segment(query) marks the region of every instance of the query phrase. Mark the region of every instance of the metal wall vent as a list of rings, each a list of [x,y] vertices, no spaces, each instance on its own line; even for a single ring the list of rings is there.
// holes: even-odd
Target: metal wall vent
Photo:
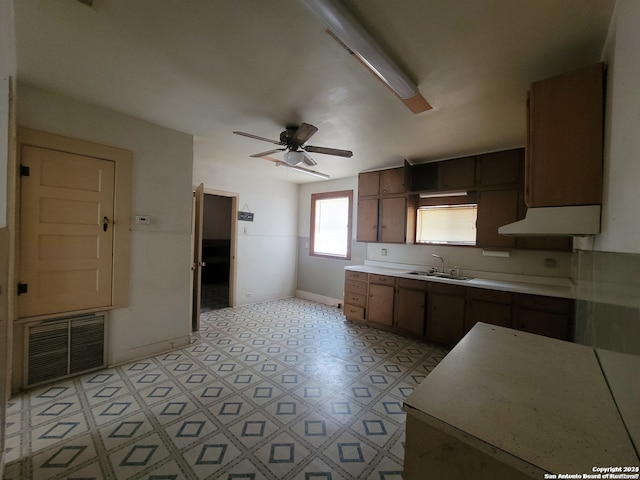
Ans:
[[[49,320],[28,325],[26,352],[27,360],[25,386],[29,387],[97,369],[106,367],[105,330],[106,325],[105,314]]]

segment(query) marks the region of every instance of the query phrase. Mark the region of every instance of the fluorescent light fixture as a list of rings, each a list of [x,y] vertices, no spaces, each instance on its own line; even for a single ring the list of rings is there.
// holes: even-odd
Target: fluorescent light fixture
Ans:
[[[469,193],[466,191],[458,191],[456,192],[446,192],[438,193],[440,192],[432,193],[422,193],[418,196],[421,198],[429,198],[452,197],[465,196]]]
[[[369,69],[393,90],[415,114],[432,108],[422,96],[414,83],[394,62],[382,49],[351,13],[338,0],[300,0],[300,2],[319,18],[341,42],[355,54]]]

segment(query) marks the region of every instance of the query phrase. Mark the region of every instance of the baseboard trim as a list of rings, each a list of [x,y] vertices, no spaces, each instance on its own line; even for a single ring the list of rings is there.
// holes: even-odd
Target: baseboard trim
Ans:
[[[135,361],[144,359],[164,353],[170,352],[190,344],[191,336],[182,336],[156,343],[135,348],[124,352],[120,352],[116,355],[112,354],[108,360],[108,368],[110,368]]]
[[[296,297],[302,298],[335,307],[342,308],[344,303],[343,299],[338,299],[309,292],[300,290],[296,290]]]

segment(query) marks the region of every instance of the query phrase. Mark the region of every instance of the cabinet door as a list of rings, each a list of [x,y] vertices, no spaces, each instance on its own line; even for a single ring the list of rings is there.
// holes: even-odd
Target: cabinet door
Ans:
[[[389,326],[393,325],[393,316],[394,294],[395,287],[388,285],[369,284],[369,296],[367,312],[367,321],[373,322]]]
[[[468,302],[465,320],[465,333],[469,331],[477,322],[481,322],[506,327],[511,327],[511,312],[512,308],[510,304],[506,304],[496,303],[473,299]]]
[[[405,171],[403,166],[398,168],[388,169],[380,171],[380,193],[381,195],[406,193],[405,178]]]
[[[453,346],[463,337],[464,333],[465,298],[433,293],[429,295],[429,313],[427,321],[427,338],[444,344]]]
[[[359,199],[358,203],[357,220],[357,241],[364,242],[376,242],[378,239],[378,198],[367,198],[365,199]]]
[[[440,172],[441,178],[439,190],[454,190],[459,189],[474,188],[475,184],[475,156],[449,160],[440,162]]]
[[[404,243],[406,239],[406,216],[407,214],[406,197],[393,197],[389,198],[380,198],[380,216],[381,222],[380,237],[380,241],[384,243]]]
[[[426,163],[414,165],[411,166],[409,175],[410,179],[410,190],[414,192],[433,191],[438,189],[439,164],[435,162],[430,163]]]
[[[420,336],[424,335],[426,294],[425,290],[418,290],[403,288],[399,288],[396,297],[396,323],[399,328]]]
[[[570,340],[570,318],[565,314],[539,311],[522,308],[516,308],[515,328],[527,332],[563,340]]]
[[[366,196],[379,195],[380,174],[379,170],[372,172],[363,172],[358,175],[358,196]]]
[[[604,101],[604,65],[601,63],[534,83],[531,88],[528,105],[528,132],[525,176],[525,201],[529,207],[541,207],[596,204],[602,204],[603,135]]]
[[[477,174],[476,183],[480,186],[509,185],[517,185],[519,179],[521,165],[523,161],[524,149],[516,149],[481,155],[477,157]]]
[[[517,221],[518,201],[518,189],[506,189],[504,190],[489,190],[479,192],[478,197],[477,230],[476,245],[480,247],[516,247],[516,237],[503,236],[498,233],[498,227]]]

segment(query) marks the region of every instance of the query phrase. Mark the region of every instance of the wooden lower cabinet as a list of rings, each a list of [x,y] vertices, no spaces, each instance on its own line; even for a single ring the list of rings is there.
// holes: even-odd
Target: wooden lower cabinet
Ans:
[[[466,288],[462,286],[436,283],[429,283],[428,308],[426,335],[428,339],[448,345],[453,346],[464,336],[464,324],[466,300]]]
[[[573,301],[569,299],[532,295],[519,294],[515,296],[514,309],[513,327],[519,330],[562,340],[571,340],[571,321],[573,309]]]
[[[394,323],[394,307],[395,277],[369,274],[369,290],[368,303],[366,317],[367,322],[371,322],[391,327]]]
[[[469,288],[467,291],[467,303],[465,319],[465,335],[477,322],[481,322],[506,327],[511,327],[512,323],[512,308],[513,294],[509,292],[475,288]]]
[[[427,282],[419,280],[414,280],[399,278],[395,281],[397,287],[395,300],[396,308],[395,315],[397,328],[418,336],[424,336],[425,326],[426,303],[427,289]]]
[[[364,321],[367,302],[368,286],[368,274],[359,272],[345,271],[344,308],[346,318],[350,320]]]
[[[344,308],[347,320],[369,323],[387,330],[392,329],[453,347],[478,321],[563,340],[572,340],[571,328],[574,303],[572,299],[515,293],[436,282],[408,279],[386,275],[368,274],[360,272],[346,271],[345,277]]]

